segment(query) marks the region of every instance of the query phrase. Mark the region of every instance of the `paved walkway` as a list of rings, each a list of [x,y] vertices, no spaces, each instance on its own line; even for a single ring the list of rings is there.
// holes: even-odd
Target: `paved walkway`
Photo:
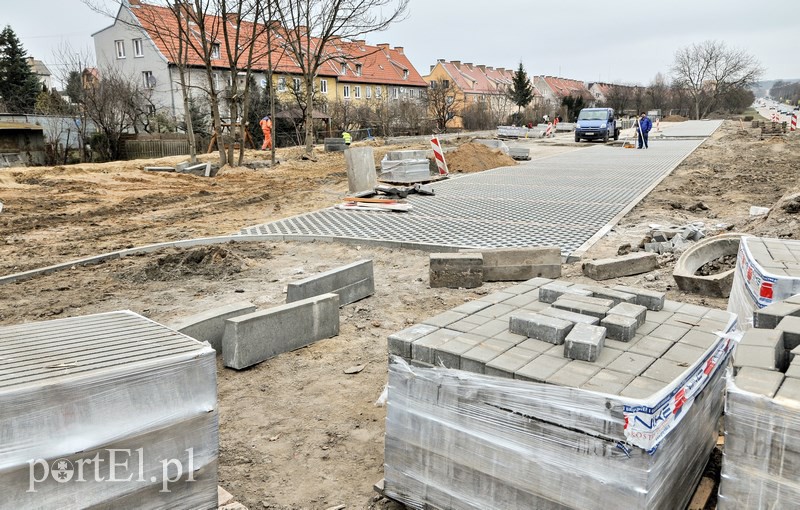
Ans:
[[[433,185],[436,196],[408,196],[414,211],[403,213],[344,211],[331,208],[243,229],[242,235],[282,235],[306,238],[342,238],[354,240],[421,244],[452,248],[461,247],[518,247],[558,245],[565,257],[578,256],[620,219],[704,140],[684,140],[652,141],[650,150],[638,150],[594,144],[583,149],[509,167],[455,177]],[[721,122],[683,122],[681,137],[692,136],[685,133],[710,133],[709,128]]]

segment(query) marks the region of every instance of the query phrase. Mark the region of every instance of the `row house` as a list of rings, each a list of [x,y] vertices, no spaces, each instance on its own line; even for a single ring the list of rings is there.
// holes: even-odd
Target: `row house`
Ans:
[[[558,110],[560,107],[564,98],[569,96],[578,97],[582,97],[587,105],[593,104],[592,95],[584,82],[576,80],[558,77],[540,75],[533,78],[533,84],[541,96],[541,105],[547,110]]]
[[[454,128],[463,128],[463,119],[461,115],[464,108],[477,103],[483,103],[499,119],[504,119],[517,109],[509,97],[508,92],[513,83],[514,71],[503,68],[496,68],[489,66],[438,59],[436,64],[431,66],[429,74],[422,78],[432,87],[439,86],[446,88],[453,87],[454,92],[455,117],[448,125]]]
[[[167,110],[175,117],[183,116],[182,93],[179,76],[179,66],[184,64],[190,91],[208,91],[209,85],[204,60],[189,44],[189,52],[183,56],[180,50],[187,42],[180,40],[181,31],[178,19],[171,9],[135,0],[127,0],[121,5],[113,24],[93,35],[99,70],[112,70],[138,81],[151,92],[152,109]],[[428,86],[405,55],[402,47],[391,48],[389,44],[367,45],[365,41],[332,40],[326,47],[325,61],[314,78],[315,93],[327,101],[388,101],[420,98]],[[226,23],[229,35],[238,32],[241,42],[247,34],[258,33],[250,69],[256,83],[265,89],[271,68],[274,89],[279,97],[291,103],[294,92],[301,92],[304,88],[301,68],[286,49],[286,29],[275,23],[268,28],[248,21],[207,16],[204,28],[211,45],[212,80],[216,91],[224,91],[234,79],[243,80],[245,73],[243,68],[233,77],[228,57],[228,45],[221,26]],[[200,47],[201,29],[189,21],[189,36],[194,47]],[[311,46],[318,44],[318,39],[311,38]]]

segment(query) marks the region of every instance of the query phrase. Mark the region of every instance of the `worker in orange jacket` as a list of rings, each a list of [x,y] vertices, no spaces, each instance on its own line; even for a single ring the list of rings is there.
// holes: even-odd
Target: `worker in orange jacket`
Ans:
[[[259,123],[262,129],[264,140],[262,146],[262,150],[267,150],[268,148],[272,149],[272,137],[271,133],[272,129],[272,122],[270,116],[266,115]]]

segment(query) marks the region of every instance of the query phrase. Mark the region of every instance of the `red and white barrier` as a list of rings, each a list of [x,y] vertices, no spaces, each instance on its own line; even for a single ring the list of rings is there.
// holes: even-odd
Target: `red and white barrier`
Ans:
[[[549,137],[553,136],[553,124],[549,122],[546,130],[544,134],[544,137]]]
[[[443,151],[440,143],[437,137],[433,136],[431,140],[431,144],[438,169],[440,175],[445,176],[449,174]]]
[[[795,131],[797,126],[797,115],[798,114],[794,113],[791,118],[790,131]]]
[[[656,120],[655,129],[656,132],[660,132],[660,118]]]

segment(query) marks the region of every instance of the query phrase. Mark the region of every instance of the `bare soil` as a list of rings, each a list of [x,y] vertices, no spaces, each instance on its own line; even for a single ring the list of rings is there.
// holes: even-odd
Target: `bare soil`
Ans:
[[[246,299],[264,309],[284,302],[287,283],[363,258],[374,259],[377,292],[372,297],[341,308],[341,335],[274,358],[242,372],[218,367],[220,430],[219,483],[250,509],[323,509],[342,504],[350,508],[389,508],[394,505],[375,497],[371,484],[382,478],[385,409],[374,405],[386,382],[386,337],[401,328],[509,285],[495,282],[473,290],[428,288],[427,254],[415,251],[313,242],[309,243],[236,243],[180,250],[168,249],[41,276],[26,281],[0,286],[0,325],[128,309],[168,325],[199,311]],[[165,241],[233,233],[243,227],[333,205],[345,196],[347,183],[342,153],[317,153],[317,162],[299,160],[300,150],[282,150],[280,166],[259,169],[225,168],[213,179],[185,175],[143,172],[143,166],[177,163],[181,158],[61,167],[0,169],[0,274],[8,274],[113,250]],[[755,131],[740,132],[738,123],[728,122],[588,252],[588,258],[614,256],[624,243],[636,249],[652,224],[667,226],[703,221],[709,234],[731,230],[780,237],[800,238],[793,193],[799,191],[796,163],[800,150],[797,136],[761,141]],[[726,301],[681,294],[670,276],[675,256],[665,255],[658,271],[611,282],[665,290],[670,298],[725,308]],[[535,158],[571,149],[548,142],[532,145]],[[770,207],[782,201],[767,217],[749,219],[750,205]],[[564,266],[564,278],[583,282],[579,263]],[[400,149],[375,144],[376,164],[386,150]],[[346,375],[345,370],[356,365],[366,365],[360,373]],[[263,158],[265,153],[248,153],[250,160]],[[708,209],[693,208],[700,201]]]
[[[455,172],[468,173],[483,171],[489,169],[507,166],[515,166],[517,163],[514,159],[498,150],[492,149],[482,144],[473,142],[469,142],[459,146],[457,150],[448,152],[446,155],[448,169]]]

